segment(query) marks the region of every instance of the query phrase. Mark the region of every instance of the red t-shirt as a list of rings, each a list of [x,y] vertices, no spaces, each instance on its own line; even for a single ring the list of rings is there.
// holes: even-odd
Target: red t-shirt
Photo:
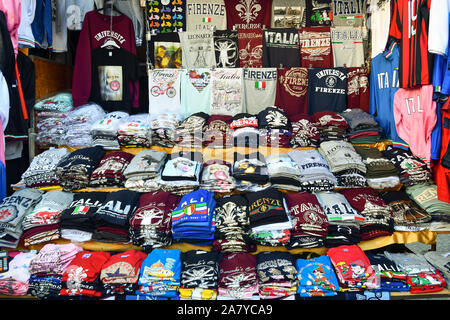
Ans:
[[[369,78],[367,68],[355,67],[347,68],[347,109],[359,108],[364,111],[368,113],[369,111],[370,92],[369,89]]]
[[[333,60],[331,40],[331,34],[330,27],[304,27],[299,30],[299,36],[301,56],[301,66],[306,68],[317,67],[324,67],[329,68],[334,66]]]
[[[263,39],[263,29],[238,29],[238,39],[239,55],[240,67],[257,68],[262,68]]]
[[[257,29],[270,28],[271,24],[272,0],[226,0],[225,2],[227,21],[227,29],[232,31],[234,27],[237,29]]]
[[[441,164],[439,160],[434,170],[434,174],[435,182],[437,186],[437,196],[440,201],[450,202],[450,169],[445,168]],[[450,98],[441,106],[442,118],[442,132],[441,149],[440,160],[445,154],[449,146],[450,140]]]
[[[308,72],[307,68],[294,67],[292,68],[277,68],[277,86],[275,104],[276,106],[284,111],[288,117],[291,117],[299,114],[303,114],[307,113],[307,102],[308,80]]]

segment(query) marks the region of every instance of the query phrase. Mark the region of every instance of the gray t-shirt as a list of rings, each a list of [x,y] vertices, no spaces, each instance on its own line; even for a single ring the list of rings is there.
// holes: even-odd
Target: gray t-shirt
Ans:
[[[362,27],[353,27],[340,26],[336,27],[331,27],[331,35],[333,54],[334,67],[361,67],[364,63],[364,55],[363,32]]]
[[[243,68],[243,81],[245,93],[244,106],[244,110],[248,113],[253,114],[257,114],[268,107],[273,107],[275,103],[277,82],[277,68]]]
[[[224,0],[186,0],[186,31],[202,31],[206,30],[213,31],[213,29],[218,30],[227,30],[227,25],[226,12]]]
[[[188,31],[184,32],[180,32],[179,35],[181,47],[183,48],[182,53],[182,62],[183,68],[207,68],[216,67],[216,59],[214,47],[213,35],[213,31]]]

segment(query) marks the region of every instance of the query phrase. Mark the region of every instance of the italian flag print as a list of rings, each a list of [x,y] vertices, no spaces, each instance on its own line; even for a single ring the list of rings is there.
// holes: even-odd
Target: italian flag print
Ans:
[[[266,88],[266,82],[264,81],[255,81],[255,88],[259,89],[263,89]]]
[[[203,17],[202,20],[202,22],[206,23],[207,22],[211,22],[211,18],[209,17]]]
[[[85,214],[89,211],[89,207],[87,206],[79,206],[75,207],[75,208],[73,212],[73,214]]]

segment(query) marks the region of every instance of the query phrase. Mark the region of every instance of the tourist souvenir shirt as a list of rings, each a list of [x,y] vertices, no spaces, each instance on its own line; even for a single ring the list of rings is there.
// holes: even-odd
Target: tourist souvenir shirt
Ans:
[[[264,33],[262,29],[238,29],[239,60],[241,67],[256,68],[262,67],[263,45],[263,33]]]
[[[186,0],[186,31],[190,31],[217,30],[227,30],[227,18],[224,0]]]
[[[364,59],[363,36],[362,27],[331,27],[331,34],[333,54],[333,62],[335,67],[361,67],[364,63]]]
[[[296,67],[292,68],[277,68],[277,86],[275,103],[274,105],[283,110],[289,118],[299,114],[303,114],[307,112],[307,103],[308,81],[308,72],[307,68],[301,68]]]
[[[366,11],[366,5],[367,0],[332,0],[332,14],[333,18],[332,22],[333,26],[361,26],[365,23]]]
[[[331,38],[331,32],[330,27],[304,27],[299,30],[299,36],[301,56],[301,66],[306,68],[317,67],[333,67],[333,60]]]
[[[263,43],[263,67],[300,67],[300,49],[298,29],[292,28],[272,28],[264,30]]]
[[[315,26],[330,26],[333,18],[332,15],[332,5],[331,0],[316,0],[312,1],[306,1],[306,27]]]
[[[212,88],[211,81],[211,76],[212,74],[211,69],[205,68],[201,68],[197,69],[184,69],[181,73],[181,98],[182,112],[184,117],[187,117],[198,112],[203,112],[208,113],[210,108],[211,88]]]
[[[243,68],[243,81],[245,93],[244,106],[245,111],[251,114],[256,114],[268,107],[274,106],[277,89],[277,68]]]
[[[148,11],[148,15],[147,19],[149,20],[148,29],[151,36],[158,34],[171,33],[180,33],[186,30],[186,0],[178,0],[170,1],[168,0],[158,1],[146,0],[146,8]]]
[[[211,96],[210,115],[228,115],[233,116],[243,111],[244,95],[242,81],[242,68],[221,68],[212,70],[212,87]]]
[[[310,259],[297,259],[296,263],[297,273],[297,277],[299,281],[298,293],[299,293],[301,297],[324,296],[334,296],[339,290],[339,284],[330,259],[327,255],[322,255],[318,257]]]
[[[347,108],[350,109],[358,108],[365,112],[369,112],[370,97],[369,80],[369,76],[367,68],[363,67],[357,67],[353,68],[347,68]]]
[[[300,27],[304,26],[305,21],[306,7],[306,0],[272,0],[272,13],[271,28],[295,28],[299,29]]]
[[[272,0],[227,0],[225,2],[227,18],[227,30],[242,29],[261,29],[270,27],[271,21],[271,16]]]
[[[182,70],[176,69],[154,69],[150,71],[149,78],[149,114],[174,114],[181,115],[180,84]]]
[[[238,35],[238,31],[228,30],[216,30],[213,35],[214,43],[214,47],[216,59],[216,67],[221,68],[235,68],[240,66],[239,58]]]
[[[210,68],[216,66],[216,60],[214,46],[213,31],[190,31],[188,32],[183,32],[179,33],[180,42],[182,49],[182,64],[183,68]]]
[[[178,33],[168,33],[158,34],[151,37],[152,41],[148,42],[149,57],[151,62],[156,69],[165,68],[178,68],[178,69],[182,67],[182,49]]]

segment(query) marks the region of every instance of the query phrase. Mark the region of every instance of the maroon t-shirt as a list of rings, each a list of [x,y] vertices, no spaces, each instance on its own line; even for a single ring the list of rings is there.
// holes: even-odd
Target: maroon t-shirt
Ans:
[[[332,51],[331,35],[330,27],[304,27],[299,30],[299,34],[301,58],[301,66],[306,68],[317,67],[321,67],[330,68],[334,67]]]
[[[240,67],[257,68],[262,68],[263,41],[263,29],[238,29],[238,39],[239,55]]]
[[[227,21],[227,30],[233,30],[233,26],[237,29],[257,29],[270,28],[271,22],[272,0],[226,0],[225,2]]]
[[[347,108],[351,109],[355,108],[359,108],[366,112],[369,112],[369,103],[370,99],[369,86],[369,78],[367,68],[357,67],[351,67],[347,69]]]
[[[308,80],[308,72],[307,68],[294,67],[292,68],[277,68],[277,87],[275,105],[276,106],[284,111],[288,117],[291,117],[300,114],[307,113],[307,102]]]

